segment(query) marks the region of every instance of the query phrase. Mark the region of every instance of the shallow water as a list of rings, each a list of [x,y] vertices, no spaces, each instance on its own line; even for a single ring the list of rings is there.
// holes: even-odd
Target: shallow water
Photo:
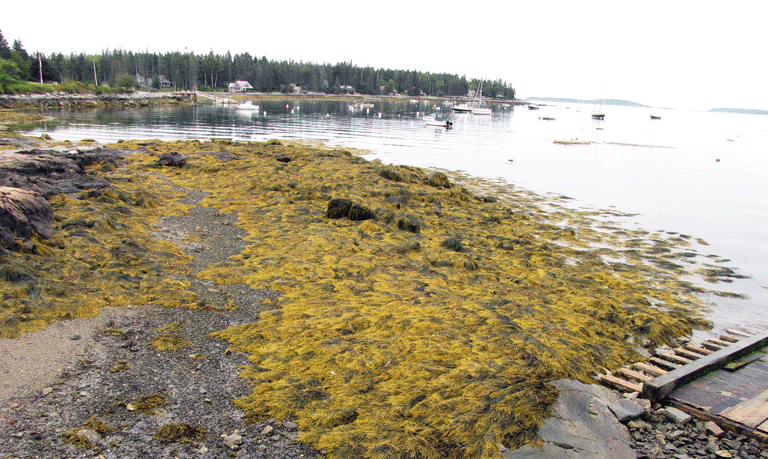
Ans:
[[[539,193],[569,196],[576,207],[612,209],[632,216],[610,218],[629,227],[641,227],[653,231],[677,232],[707,241],[708,246],[693,242],[691,247],[704,256],[713,254],[720,257],[705,262],[728,267],[749,278],[705,287],[747,295],[749,300],[709,297],[716,331],[739,324],[768,325],[768,154],[768,116],[758,116],[656,109],[662,120],[650,120],[648,108],[604,107],[605,121],[591,120],[592,107],[562,104],[529,111],[526,106],[497,106],[491,116],[454,115],[454,129],[426,127],[421,117],[437,108],[432,104],[378,102],[359,111],[346,102],[282,102],[261,103],[258,112],[212,105],[118,111],[56,112],[57,120],[30,131],[32,136],[47,133],[56,140],[92,139],[103,142],[131,139],[157,138],[161,140],[227,138],[238,140],[297,139],[317,140],[330,145],[371,150],[370,156],[383,162],[462,171],[473,176],[492,179]],[[553,140],[590,140],[591,145],[557,145]],[[541,116],[554,117],[553,121],[541,120]]]

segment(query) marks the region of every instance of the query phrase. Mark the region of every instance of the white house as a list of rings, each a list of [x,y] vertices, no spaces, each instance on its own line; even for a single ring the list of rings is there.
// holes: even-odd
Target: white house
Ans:
[[[236,82],[228,84],[228,88],[229,92],[239,92],[247,90],[252,90],[253,88],[249,82],[241,80],[237,80]]]
[[[161,74],[160,76],[159,74],[159,84],[161,88],[170,88],[171,86],[171,82],[164,77],[165,76]]]

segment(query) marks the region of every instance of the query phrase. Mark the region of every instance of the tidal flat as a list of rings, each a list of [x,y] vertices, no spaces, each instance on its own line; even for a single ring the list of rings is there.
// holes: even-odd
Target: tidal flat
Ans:
[[[183,201],[186,189],[206,192],[199,204],[236,217],[233,223],[244,231],[245,249],[222,262],[212,263],[193,274],[196,278],[221,285],[243,284],[277,293],[263,300],[258,318],[212,333],[249,357],[240,374],[251,384],[252,394],[233,400],[249,420],[296,419],[300,440],[333,457],[498,457],[500,444],[508,448],[537,443],[536,432],[558,394],[547,382],[568,377],[590,384],[595,376],[641,357],[640,347],[653,348],[710,325],[702,315],[701,287],[690,281],[701,268],[688,257],[693,250],[690,237],[610,226],[598,213],[572,209],[522,190],[453,173],[381,164],[343,150],[278,142],[168,141],[120,142],[106,147],[130,153],[119,167],[93,166],[89,173],[108,178],[111,188],[50,199],[56,218],[52,239],[35,238],[34,250],[6,254],[0,286],[4,301],[0,316],[0,337],[11,337],[66,318],[95,316],[101,307],[145,304],[221,311],[238,307],[234,302],[212,303],[201,300],[189,287],[189,256],[156,232],[161,218],[183,215],[193,207]],[[160,155],[173,152],[189,157],[183,167],[159,167]]]

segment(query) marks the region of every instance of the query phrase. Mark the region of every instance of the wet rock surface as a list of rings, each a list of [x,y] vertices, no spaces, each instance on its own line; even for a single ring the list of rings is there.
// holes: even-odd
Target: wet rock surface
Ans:
[[[574,459],[629,458],[648,459],[707,459],[726,458],[759,459],[768,458],[768,445],[750,437],[722,430],[716,423],[694,418],[676,408],[651,403],[643,399],[636,399],[635,394],[623,399],[614,391],[595,385],[586,385],[570,380],[560,380],[552,383],[560,391],[560,396],[552,412],[552,417],[541,426],[538,432],[543,441],[542,447],[524,447],[510,452],[502,446],[502,455],[508,459],[524,459],[528,458],[547,459],[563,458]]]

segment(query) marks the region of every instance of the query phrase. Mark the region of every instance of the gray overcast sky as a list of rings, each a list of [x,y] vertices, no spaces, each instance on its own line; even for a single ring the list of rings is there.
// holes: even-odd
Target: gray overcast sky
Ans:
[[[355,65],[453,73],[473,78],[502,79],[513,85],[519,97],[544,96],[595,99],[601,97],[625,99],[659,107],[706,109],[720,107],[768,109],[768,92],[764,87],[767,68],[762,50],[766,43],[764,2],[736,0],[729,2],[674,0],[633,2],[609,1],[452,2],[391,0],[372,3],[355,1],[225,2],[167,2],[140,0],[125,2],[39,0],[34,2],[6,2],[0,13],[0,28],[9,44],[19,38],[28,52],[99,53],[106,49],[122,48],[128,51],[192,51],[198,54],[248,53],[268,59],[334,63],[351,60]]]

